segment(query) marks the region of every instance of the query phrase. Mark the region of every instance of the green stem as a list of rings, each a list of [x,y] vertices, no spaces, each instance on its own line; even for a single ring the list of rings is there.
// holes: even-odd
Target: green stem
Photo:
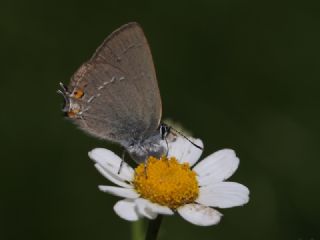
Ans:
[[[143,240],[143,222],[144,224],[143,220],[137,220],[139,221],[132,222],[131,227],[131,232],[132,240]]]
[[[147,231],[145,240],[156,240],[160,227],[162,219],[162,217],[160,214],[156,219],[152,220],[149,221],[149,223]]]

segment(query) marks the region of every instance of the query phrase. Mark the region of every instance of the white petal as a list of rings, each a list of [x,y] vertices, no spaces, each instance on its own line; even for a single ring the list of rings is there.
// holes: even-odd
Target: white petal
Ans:
[[[123,182],[125,181],[118,176],[120,175],[116,175],[110,172],[105,169],[100,165],[97,163],[94,165],[99,172],[106,178],[110,181],[122,187],[127,188],[133,188],[133,186],[125,182]]]
[[[90,158],[100,165],[105,169],[114,174],[119,176],[121,178],[126,181],[130,181],[132,180],[134,175],[134,171],[128,164],[124,162],[122,163],[122,159],[111,151],[103,148],[96,148],[91,151],[88,154]]]
[[[113,195],[125,198],[134,199],[138,198],[139,196],[139,194],[132,189],[125,188],[119,187],[109,186],[105,186],[99,185],[101,186],[98,186],[101,191],[109,193]]]
[[[158,214],[150,209],[151,208],[148,208],[147,200],[140,198],[139,198],[135,200],[137,212],[140,213],[138,214],[149,219],[154,219],[156,218]]]
[[[139,215],[137,211],[136,210],[136,205],[133,200],[124,199],[126,200],[121,200],[117,202],[114,206],[114,211],[122,218],[129,221],[136,221],[139,219]]]
[[[185,162],[189,163],[190,165],[191,166],[197,162],[201,155],[203,151],[203,150],[198,148],[192,144],[186,139],[180,136],[178,136],[173,142],[169,142],[169,148],[168,157],[175,157],[178,161],[182,163]],[[197,139],[189,138],[189,140],[201,147],[203,148],[203,143],[201,139]]]
[[[173,215],[174,213],[169,207],[163,206],[160,205],[155,203],[150,203],[152,202],[148,201],[149,202],[149,206],[148,207],[153,211],[159,214],[168,215]]]
[[[213,183],[220,182],[230,177],[235,171],[238,167],[239,163],[239,159],[236,156],[234,151],[230,149],[224,149],[216,152],[210,155],[197,164],[193,169],[198,175],[199,186],[205,186]]]
[[[177,209],[178,213],[186,220],[196,225],[203,226],[209,226],[217,224],[220,221],[222,214],[216,210],[212,208],[204,206],[197,204],[187,204]]]
[[[219,182],[221,183],[216,183],[205,187],[201,187],[200,190],[198,199],[195,201],[203,205],[222,208],[227,208],[244,205],[249,201],[249,192],[248,188],[241,184],[233,182]]]
[[[141,198],[136,200],[142,202],[145,206],[145,207],[158,214],[169,215],[173,215],[174,213],[169,207],[163,206],[156,203],[153,203],[146,199]]]
[[[92,150],[88,153],[88,154],[91,159],[97,162],[100,161],[106,161],[110,162],[108,164],[114,165],[118,165],[121,163],[122,159],[114,153],[111,151],[107,149],[101,148],[96,148]]]

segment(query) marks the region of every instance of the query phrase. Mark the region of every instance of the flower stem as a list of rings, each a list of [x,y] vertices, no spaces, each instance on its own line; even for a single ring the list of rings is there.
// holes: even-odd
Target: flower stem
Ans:
[[[160,227],[162,219],[162,217],[160,214],[156,219],[152,220],[149,221],[149,223],[147,231],[145,240],[156,240]]]
[[[144,224],[143,220],[137,220],[139,221],[132,222],[131,227],[131,234],[132,238],[130,239],[135,240],[143,240],[143,230]]]

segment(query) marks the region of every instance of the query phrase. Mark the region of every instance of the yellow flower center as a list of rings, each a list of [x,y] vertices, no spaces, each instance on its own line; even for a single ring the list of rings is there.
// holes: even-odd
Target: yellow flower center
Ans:
[[[181,164],[173,156],[169,159],[165,157],[158,159],[153,157],[149,157],[145,164],[143,163],[136,167],[134,179],[133,183],[137,192],[144,198],[148,199],[152,202],[167,206],[172,209],[175,209],[185,204],[194,202],[194,200],[198,197],[199,191],[198,183],[196,177],[196,173],[191,170],[188,163]]]

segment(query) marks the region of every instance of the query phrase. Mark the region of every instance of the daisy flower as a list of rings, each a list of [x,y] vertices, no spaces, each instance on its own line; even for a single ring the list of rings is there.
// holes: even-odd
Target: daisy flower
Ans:
[[[103,185],[99,186],[99,190],[124,198],[114,205],[114,211],[122,218],[129,221],[135,221],[141,218],[155,219],[159,214],[164,215],[172,215],[176,212],[184,219],[193,224],[201,226],[208,226],[216,224],[220,221],[222,214],[214,208],[229,208],[246,204],[249,199],[249,191],[247,187],[238,183],[226,181],[235,171],[238,167],[239,161],[233,150],[229,149],[220,150],[212,154],[195,164],[200,158],[202,151],[194,146],[182,137],[178,136],[175,141],[169,143],[169,149],[168,156],[157,159],[153,157],[149,157],[145,164],[140,164],[134,169],[124,162],[120,170],[120,166],[122,159],[111,151],[103,148],[96,148],[89,152],[89,157],[95,162],[95,166],[100,173],[110,181],[119,186],[107,186]],[[191,139],[194,143],[202,147],[204,143],[199,139]]]

